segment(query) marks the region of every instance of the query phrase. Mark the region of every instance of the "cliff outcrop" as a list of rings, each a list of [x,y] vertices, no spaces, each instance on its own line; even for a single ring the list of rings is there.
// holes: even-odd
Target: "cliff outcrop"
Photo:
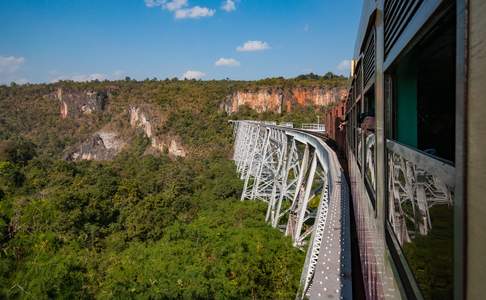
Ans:
[[[169,156],[176,157],[184,157],[187,155],[187,151],[182,144],[180,138],[166,134],[157,134],[160,130],[160,126],[164,123],[164,118],[153,113],[149,113],[147,109],[135,106],[131,106],[129,109],[129,120],[131,128],[140,128],[151,142],[149,152],[154,152],[154,151],[162,153],[166,151],[168,152]]]
[[[55,99],[59,101],[60,109],[60,114],[61,118],[76,117],[85,114],[91,114],[91,113],[103,111],[107,101],[108,97],[108,93],[103,91],[95,91],[89,90],[81,91],[69,90],[61,88],[58,88],[56,92],[52,95]]]
[[[300,107],[310,106],[317,107],[324,107],[342,100],[346,97],[347,90],[343,87],[297,87],[291,88],[270,87],[266,88],[260,88],[253,90],[239,90],[228,96],[226,100],[221,105],[221,110],[225,111],[229,114],[238,112],[240,106],[246,106],[254,110],[259,113],[266,112],[274,112],[279,113],[286,112],[290,112]]]
[[[94,134],[72,150],[68,151],[64,158],[68,160],[76,161],[83,160],[94,160],[98,161],[107,160],[111,160],[124,149],[129,145],[138,131],[144,135],[149,139],[150,143],[146,150],[146,154],[156,154],[167,153],[171,158],[180,157],[185,157],[187,152],[179,137],[164,133],[160,129],[164,122],[164,118],[158,115],[156,109],[144,105],[143,107],[135,106],[128,107],[128,115],[124,114],[120,117],[124,124],[122,127],[117,128],[109,125],[103,129],[96,132]]]
[[[95,134],[73,150],[68,153],[65,157],[65,159],[74,161],[85,160],[95,160],[99,161],[106,160],[110,160],[114,159],[117,154],[126,146],[126,142],[122,139],[119,136],[116,132],[112,131],[99,131],[95,133]]]

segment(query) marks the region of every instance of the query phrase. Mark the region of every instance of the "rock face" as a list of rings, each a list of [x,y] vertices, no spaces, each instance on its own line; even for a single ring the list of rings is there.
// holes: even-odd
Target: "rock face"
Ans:
[[[133,106],[129,108],[129,114],[130,126],[133,128],[138,128],[142,129],[146,136],[150,139],[151,143],[151,149],[156,151],[162,153],[167,149],[169,156],[176,157],[185,157],[187,153],[180,140],[180,138],[176,137],[172,137],[167,135],[161,136],[156,134],[158,122],[160,124],[160,120],[153,116],[149,116],[149,113],[138,107]]]
[[[167,135],[158,134],[158,127],[163,120],[149,113],[150,109],[133,106],[128,109],[128,120],[131,128],[142,130],[145,135],[149,138],[151,143],[146,152],[154,154],[167,152],[172,157],[184,157],[188,154],[181,142],[179,137]],[[86,160],[94,160],[98,161],[107,160],[111,160],[125,148],[129,143],[130,137],[121,138],[116,131],[105,129],[97,132],[73,150],[69,152],[65,155],[65,159],[73,161]]]
[[[148,138],[151,139],[153,136],[153,129],[152,124],[149,120],[148,117],[145,112],[144,112],[138,107],[130,107],[129,110],[129,114],[130,126],[133,128],[142,128]]]
[[[54,97],[59,101],[60,107],[60,112],[61,118],[76,117],[83,114],[90,114],[94,112],[102,111],[104,109],[108,96],[106,92],[94,91],[71,91],[60,88],[54,93]]]
[[[179,143],[176,139],[172,139],[171,138],[170,143],[168,150],[169,154],[178,157],[184,157],[187,155],[186,151],[180,142]]]
[[[347,92],[346,88],[308,87],[296,87],[291,89],[279,88],[264,88],[256,90],[244,91],[237,91],[228,97],[221,105],[221,109],[225,111],[229,114],[237,112],[241,106],[245,105],[260,113],[265,112],[272,112],[281,113],[284,111],[289,112],[299,107],[310,106],[319,107],[326,106],[339,101],[345,98]]]
[[[126,145],[124,141],[118,137],[117,133],[112,131],[98,131],[90,138],[81,144],[78,148],[71,152],[66,155],[65,159],[74,161],[85,160],[110,160],[114,158]]]

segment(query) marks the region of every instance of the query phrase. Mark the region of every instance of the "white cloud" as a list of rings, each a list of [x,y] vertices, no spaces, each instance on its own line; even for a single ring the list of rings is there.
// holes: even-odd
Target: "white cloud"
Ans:
[[[220,58],[215,62],[215,66],[224,66],[233,67],[240,66],[240,62],[235,59],[231,58]]]
[[[72,80],[75,81],[86,81],[103,80],[107,79],[106,75],[97,73],[92,73],[94,74],[82,75],[76,75],[72,77]]]
[[[6,56],[0,56],[0,83],[6,83],[15,82],[18,84],[22,84],[27,83],[28,80],[24,78],[20,78],[19,69],[26,61],[24,57]]]
[[[25,78],[22,78],[18,79],[12,81],[15,82],[17,84],[21,85],[25,84],[29,82],[29,80]]]
[[[202,72],[193,70],[188,70],[181,76],[185,79],[200,79],[205,76],[206,76],[206,74]]]
[[[338,64],[337,69],[343,73],[349,73],[351,69],[351,60],[343,60]]]
[[[113,72],[113,74],[112,79],[117,80],[123,79],[125,77],[126,73],[125,71],[121,70],[117,70]]]
[[[106,75],[104,74],[96,73],[92,73],[94,74],[79,74],[64,76],[65,75],[59,76],[51,80],[51,82],[55,82],[63,80],[67,80],[79,82],[87,82],[96,80],[100,80],[100,81],[108,79]]]
[[[193,19],[205,17],[210,17],[214,15],[216,11],[214,9],[210,9],[206,7],[197,6],[189,7],[188,0],[145,0],[145,5],[150,8],[156,7],[160,7],[163,9],[174,13],[174,18],[179,19],[193,18]]]
[[[169,2],[167,2],[164,6],[164,8],[170,11],[176,11],[188,5],[188,1],[186,0],[173,0]]]
[[[0,74],[3,73],[13,73],[18,70],[19,67],[25,63],[25,59],[24,57],[20,57],[8,56],[9,57],[0,56]]]
[[[188,0],[145,0],[145,5],[150,8],[157,7],[161,7],[164,9],[171,11],[175,11],[182,8],[187,6],[188,4]]]
[[[101,73],[81,74],[77,74],[65,75],[55,70],[49,71],[50,82],[57,82],[63,80],[73,81],[80,82],[86,82],[98,80],[100,81],[109,80],[120,80],[124,78],[128,74],[122,70],[116,70],[110,74]]]
[[[235,0],[226,0],[226,1],[222,3],[221,9],[227,12],[230,12],[236,10]]]
[[[269,44],[267,42],[259,41],[246,41],[243,46],[238,46],[236,50],[240,52],[241,52],[262,51],[270,48]]]
[[[175,18],[178,19],[194,18],[209,17],[213,16],[215,14],[215,10],[213,9],[209,9],[205,7],[195,6],[195,7],[184,9],[180,9],[175,11]]]
[[[167,1],[164,0],[145,0],[145,5],[150,8],[154,7],[161,6]]]

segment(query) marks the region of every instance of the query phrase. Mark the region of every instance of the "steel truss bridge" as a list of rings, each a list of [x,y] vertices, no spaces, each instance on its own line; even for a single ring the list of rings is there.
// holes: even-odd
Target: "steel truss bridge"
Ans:
[[[307,252],[296,299],[352,299],[352,291],[350,238],[349,193],[347,182],[337,157],[333,150],[326,144],[322,137],[310,128],[304,129],[294,129],[288,122],[279,126],[275,122],[231,121],[234,127],[235,146],[233,158],[237,166],[237,171],[244,183],[241,200],[259,200],[267,203],[266,221],[272,226],[279,229],[286,235],[291,237],[294,246]]]

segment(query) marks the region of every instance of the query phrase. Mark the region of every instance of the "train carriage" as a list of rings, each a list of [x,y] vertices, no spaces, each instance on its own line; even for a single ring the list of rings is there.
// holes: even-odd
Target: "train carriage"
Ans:
[[[478,0],[441,1],[437,0],[365,0],[354,55],[348,98],[327,114],[326,122],[329,134],[346,153],[352,194],[361,269],[365,296],[369,299],[464,299],[479,299],[486,272],[485,212],[486,157],[484,153],[486,136],[486,43],[486,6],[486,2]]]

